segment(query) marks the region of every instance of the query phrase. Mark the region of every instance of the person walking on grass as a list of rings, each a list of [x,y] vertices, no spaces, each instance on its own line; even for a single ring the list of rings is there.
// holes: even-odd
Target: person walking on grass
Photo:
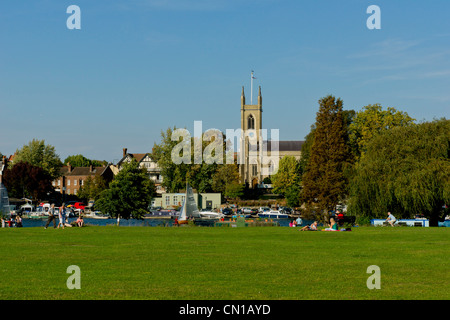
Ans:
[[[45,228],[46,230],[50,223],[51,222],[53,221],[53,227],[56,228],[56,221],[55,212],[54,203],[52,203],[48,213],[49,215],[49,216],[46,223]]]
[[[66,212],[64,204],[60,207],[59,214],[59,221],[57,229],[58,228],[59,228],[61,224],[63,230],[65,227]]]

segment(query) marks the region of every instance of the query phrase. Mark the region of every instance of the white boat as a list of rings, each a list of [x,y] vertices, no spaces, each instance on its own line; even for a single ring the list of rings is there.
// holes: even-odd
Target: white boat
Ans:
[[[263,218],[280,219],[289,218],[289,215],[281,212],[277,210],[272,210],[268,211],[267,213],[267,211],[260,213],[258,213],[258,217]]]
[[[186,224],[189,218],[193,218],[203,220],[217,220],[225,216],[220,213],[209,211],[199,211],[196,204],[192,188],[187,183],[186,189],[185,200],[181,209],[178,221],[179,224]]]
[[[88,214],[81,215],[85,218],[98,219],[110,219],[110,216],[108,215],[104,215],[100,213],[102,212],[97,211],[93,211]]]

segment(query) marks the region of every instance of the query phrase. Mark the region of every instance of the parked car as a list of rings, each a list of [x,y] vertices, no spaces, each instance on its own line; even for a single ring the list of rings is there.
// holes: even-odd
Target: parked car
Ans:
[[[249,207],[243,207],[241,210],[242,213],[245,214],[252,214],[253,209]]]
[[[223,209],[222,212],[224,215],[233,215],[234,211],[233,213],[233,210],[230,208],[227,207]]]
[[[268,212],[270,211],[270,208],[268,207],[260,207],[259,209],[259,213]]]
[[[73,206],[73,208],[78,209],[84,210],[86,206],[83,202],[75,202]]]

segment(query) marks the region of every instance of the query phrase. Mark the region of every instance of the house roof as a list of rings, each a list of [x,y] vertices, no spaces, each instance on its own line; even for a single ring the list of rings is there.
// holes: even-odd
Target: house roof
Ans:
[[[68,166],[65,166],[60,169],[60,173],[64,176],[90,176],[101,175],[109,168],[108,166],[102,167],[92,167],[92,172],[90,167],[73,167],[71,172],[69,174],[69,170]]]
[[[119,165],[129,156],[135,159],[139,164],[147,155],[151,155],[148,153],[128,153],[118,162],[118,166]]]

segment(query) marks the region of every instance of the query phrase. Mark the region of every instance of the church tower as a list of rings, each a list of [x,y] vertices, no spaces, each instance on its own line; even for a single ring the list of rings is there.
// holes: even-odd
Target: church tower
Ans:
[[[241,183],[248,184],[250,188],[254,188],[259,183],[261,183],[261,164],[258,156],[258,152],[262,145],[261,137],[262,121],[262,103],[261,88],[259,85],[258,100],[257,105],[247,104],[245,102],[244,86],[242,87],[241,100],[241,128],[242,134],[241,138],[240,171]]]

